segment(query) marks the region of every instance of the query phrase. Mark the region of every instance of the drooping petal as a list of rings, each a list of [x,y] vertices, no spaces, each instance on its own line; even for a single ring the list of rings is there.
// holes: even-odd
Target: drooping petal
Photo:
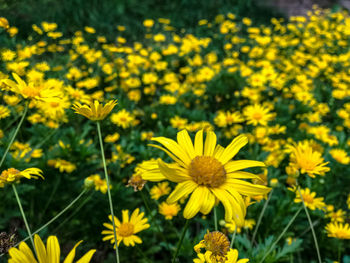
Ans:
[[[205,199],[203,194],[203,200],[202,205],[200,211],[201,213],[205,215],[209,213],[212,209],[215,204],[215,196],[211,193],[209,189],[205,188],[207,189],[207,194]]]
[[[188,167],[187,166],[182,160],[178,158],[169,151],[166,149],[158,145],[152,144],[148,144],[148,146],[154,147],[159,149],[163,151],[169,155],[169,157],[171,157],[175,162],[184,167]]]
[[[248,140],[246,136],[242,135],[241,135],[232,140],[232,141],[225,149],[218,160],[224,165],[229,161],[238,153],[240,149],[248,143]]]
[[[194,191],[195,188],[199,186],[194,182],[192,180],[188,180],[178,184],[175,188],[173,192],[171,193],[167,199],[167,202],[170,203],[174,203],[176,202],[183,197],[187,196],[189,194]]]
[[[230,179],[230,178],[237,179],[257,179],[261,181],[262,180],[260,176],[258,175],[243,171],[237,171],[235,172],[227,173],[227,178]]]
[[[201,197],[207,193],[206,190],[208,190],[207,188],[203,186],[198,186],[192,194],[188,202],[187,203],[183,213],[184,218],[189,219],[195,216],[199,211],[201,207],[203,202],[203,198]]]
[[[262,185],[258,185],[247,182],[242,180],[232,179],[227,179],[226,184],[227,184],[237,190],[237,192],[243,195],[250,196],[263,195],[268,193],[271,189],[271,188]]]

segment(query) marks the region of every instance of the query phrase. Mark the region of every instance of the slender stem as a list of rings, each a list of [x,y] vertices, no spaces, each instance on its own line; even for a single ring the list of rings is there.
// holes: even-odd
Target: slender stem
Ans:
[[[268,198],[264,204],[264,205],[259,216],[256,227],[255,227],[251,242],[252,246],[253,245],[255,240],[258,229],[262,220],[264,214],[266,210],[268,204],[271,198],[273,192],[273,188],[269,193]]]
[[[214,206],[214,221],[215,231],[218,231],[218,226],[217,217],[217,213],[216,206]]]
[[[140,192],[144,203],[148,213],[149,213],[150,217],[150,221],[153,221],[154,217],[152,216],[152,212],[148,204],[148,202],[147,202],[142,190]],[[166,243],[166,239],[159,227],[159,226],[154,220],[154,222],[156,226],[157,230],[161,236],[161,237],[166,245],[168,250],[170,250],[170,248],[167,242]]]
[[[26,102],[24,111],[21,118],[19,123],[11,139],[5,152],[2,157],[1,161],[0,162],[0,167],[1,167],[12,145],[23,122],[27,113],[28,109],[28,102]]]
[[[310,226],[314,241],[318,258],[319,263],[322,263],[320,252],[319,250],[317,238],[315,233],[312,221],[307,208],[304,201],[303,197],[300,190],[300,185],[299,187],[298,182],[296,182],[297,186],[298,192],[302,201],[303,207],[307,216],[308,220]]]
[[[47,202],[46,203],[43,209],[42,210],[40,217],[38,221],[40,222],[38,223],[41,223],[44,215],[45,215],[46,211],[50,204],[57,190],[61,180],[61,179],[60,175],[56,180]]]
[[[107,171],[106,162],[104,152],[102,137],[101,132],[100,124],[101,123],[97,122],[97,128],[100,146],[101,150],[101,154],[103,163],[104,171],[107,187],[108,196],[110,208],[110,210],[112,217],[113,231],[115,242],[116,251],[116,255],[117,263],[119,263],[120,262],[119,257],[118,244],[116,230],[114,213],[112,199],[111,195],[109,177]]]
[[[27,231],[33,247],[36,255],[37,256],[36,248],[35,247],[31,232],[30,228],[28,223],[24,212],[22,207],[20,199],[17,192],[16,188],[14,184],[12,184],[12,186],[17,202],[20,209],[21,214],[25,224]]]
[[[276,245],[279,241],[284,235],[292,223],[293,223],[295,219],[298,215],[302,209],[302,207],[300,207],[292,218],[282,232],[276,240],[271,246],[270,248],[259,263],[262,263],[270,253],[275,247]]]
[[[68,221],[78,213],[83,206],[90,200],[94,193],[94,191],[92,191],[90,195],[82,202],[79,205],[73,212],[73,213],[66,217],[52,232],[55,233]]]
[[[189,225],[189,221],[191,220],[187,219],[184,227],[179,241],[174,255],[172,261],[172,263],[175,263],[176,261],[177,256],[181,247],[185,234]]]
[[[230,246],[230,248],[233,248],[234,241],[236,236],[237,230],[237,226],[235,223],[235,229],[232,236]]]

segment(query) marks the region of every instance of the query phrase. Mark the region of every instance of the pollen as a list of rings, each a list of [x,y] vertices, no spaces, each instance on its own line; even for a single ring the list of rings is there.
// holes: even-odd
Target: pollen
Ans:
[[[209,187],[213,187],[215,188],[221,186],[226,180],[226,172],[222,164],[218,160],[213,157],[209,156],[196,156],[192,161],[189,168],[189,175],[192,177],[193,181],[200,185],[203,185]]]
[[[204,241],[205,249],[212,252],[212,257],[213,257],[220,261],[220,259],[224,259],[225,258],[227,253],[230,249],[230,243],[226,235],[218,231],[213,231],[215,232],[208,232],[204,237]]]
[[[130,223],[126,222],[124,223],[122,223],[119,228],[117,232],[117,234],[123,237],[127,237],[133,235],[134,233],[134,225]]]

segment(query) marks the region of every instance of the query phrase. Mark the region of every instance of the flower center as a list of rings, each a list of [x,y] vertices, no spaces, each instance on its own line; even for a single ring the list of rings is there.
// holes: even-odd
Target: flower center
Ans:
[[[256,120],[261,120],[262,118],[262,114],[259,112],[255,112],[254,114],[253,112],[252,118]]]
[[[189,175],[192,177],[193,181],[200,185],[211,187],[218,187],[223,184],[226,180],[226,172],[222,164],[218,160],[213,157],[209,156],[196,156],[192,161],[189,168]]]
[[[40,94],[39,90],[33,87],[28,86],[23,89],[23,94],[28,97],[30,98],[34,98],[35,97],[40,96]]]
[[[213,257],[220,262],[224,260],[227,253],[230,249],[230,243],[226,235],[218,231],[213,231],[215,232],[210,232],[205,235],[204,238],[205,249],[212,252],[212,257]]]
[[[122,223],[119,228],[118,230],[118,234],[123,237],[127,237],[132,235],[133,233],[134,235],[134,225],[130,223]]]
[[[314,200],[314,199],[311,195],[307,194],[303,194],[302,196],[303,196],[304,203],[305,202],[309,204],[313,204]]]

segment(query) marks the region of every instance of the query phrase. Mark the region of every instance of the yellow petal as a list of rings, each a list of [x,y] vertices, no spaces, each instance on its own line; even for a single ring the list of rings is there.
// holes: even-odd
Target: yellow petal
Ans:
[[[211,131],[207,132],[206,138],[204,146],[204,151],[203,155],[206,156],[213,156],[216,145],[217,138],[215,133]]]
[[[186,152],[190,158],[191,159],[195,158],[196,156],[195,150],[190,137],[187,131],[188,130],[183,130],[177,133],[177,139],[178,143]]]
[[[96,251],[95,249],[88,251],[83,257],[79,259],[76,263],[88,263],[90,262],[92,257]]]
[[[190,176],[185,173],[180,169],[178,169],[171,167],[171,165],[165,163],[161,160],[158,161],[160,171],[167,179],[173,182],[179,183],[188,180],[190,180]],[[179,166],[178,168],[180,168]]]
[[[262,195],[266,194],[272,189],[267,187],[266,186],[253,184],[242,180],[234,179],[227,179],[226,184],[227,184],[237,190],[237,192],[243,195],[249,196]]]
[[[60,247],[56,236],[50,236],[47,241],[47,255],[50,263],[59,263],[60,261]]]
[[[195,216],[199,211],[202,205],[203,200],[202,197],[206,192],[205,190],[207,190],[206,187],[200,186],[195,189],[195,190],[192,194],[184,210],[183,214],[184,218],[189,219]]]
[[[248,143],[248,140],[246,136],[242,135],[241,135],[237,137],[225,148],[225,149],[218,160],[224,165],[236,155],[240,149]]]
[[[36,234],[34,237],[34,242],[36,250],[39,263],[45,263],[49,262],[46,251],[45,247],[40,237]]]
[[[227,173],[227,178],[242,179],[257,179],[261,181],[262,180],[260,176],[247,172],[243,171],[237,171],[235,172]]]
[[[74,259],[76,251],[77,246],[79,246],[82,241],[79,241],[72,249],[69,253],[65,259],[63,263],[72,263]]]
[[[244,169],[254,167],[265,167],[265,165],[263,162],[251,160],[239,160],[235,161],[232,161],[225,164],[224,167],[227,173],[229,173]]]
[[[206,197],[205,198],[203,194],[203,200],[202,205],[200,211],[201,213],[205,215],[209,213],[212,209],[215,204],[215,196],[211,193],[209,189],[207,189],[208,192]]]
[[[194,147],[196,156],[202,156],[203,154],[203,130],[201,130],[197,132],[195,136],[195,140]]]
[[[171,193],[167,199],[167,202],[170,203],[174,203],[176,202],[183,197],[187,196],[190,193],[198,186],[197,184],[190,180],[183,182],[178,184],[175,188],[173,192]]]

